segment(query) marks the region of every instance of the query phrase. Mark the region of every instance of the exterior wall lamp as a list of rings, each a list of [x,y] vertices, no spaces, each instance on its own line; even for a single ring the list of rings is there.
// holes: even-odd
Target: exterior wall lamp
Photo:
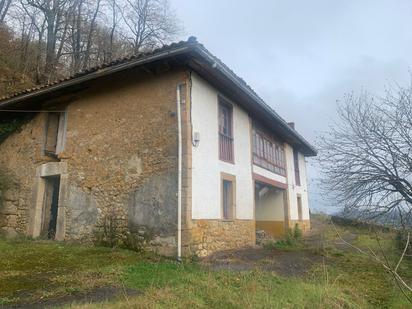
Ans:
[[[198,132],[194,132],[193,137],[193,145],[194,147],[198,147],[198,146],[200,142],[200,133]]]

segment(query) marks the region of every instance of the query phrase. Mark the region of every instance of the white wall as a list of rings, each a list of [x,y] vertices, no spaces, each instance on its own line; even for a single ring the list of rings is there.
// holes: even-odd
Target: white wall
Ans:
[[[302,200],[302,214],[303,220],[309,220],[309,210],[308,199],[307,184],[306,163],[304,155],[299,152],[299,159],[300,181],[301,185],[297,187],[296,183],[294,170],[294,166],[293,149],[290,145],[286,145],[285,150],[287,167],[288,183],[288,195],[290,206],[290,220],[298,220],[298,213],[297,196],[300,195]]]
[[[218,92],[203,79],[194,73],[192,77],[192,116],[193,132],[200,132],[200,146],[192,148],[192,219],[221,219],[221,172],[236,176],[236,219],[254,219],[254,191],[251,166],[250,123],[248,114],[237,105],[233,106],[234,160],[235,164],[227,163],[219,160],[218,115]]]
[[[253,172],[257,174],[265,177],[282,183],[287,184],[287,178],[283,176],[270,171],[254,164],[253,165]]]
[[[256,220],[267,221],[284,221],[284,195],[283,197],[284,190],[278,189],[271,187],[264,195],[260,197],[258,201],[256,201]]]
[[[288,185],[288,198],[290,205],[290,218],[298,221],[297,195],[300,194],[302,201],[302,209],[303,219],[309,219],[309,213],[306,172],[306,163],[303,155],[299,153],[299,162],[301,182],[301,186],[296,186],[295,181],[293,155],[293,148],[288,145],[284,146],[287,166],[287,177],[281,176],[255,165],[251,165],[251,139],[250,135],[251,125],[248,113],[234,103],[233,110],[234,152],[235,164],[227,163],[219,160],[218,115],[218,91],[194,72],[192,76],[192,118],[193,132],[200,132],[200,142],[198,147],[192,147],[192,219],[221,219],[221,172],[236,176],[236,219],[254,219],[254,185],[252,177],[252,167],[254,173]]]

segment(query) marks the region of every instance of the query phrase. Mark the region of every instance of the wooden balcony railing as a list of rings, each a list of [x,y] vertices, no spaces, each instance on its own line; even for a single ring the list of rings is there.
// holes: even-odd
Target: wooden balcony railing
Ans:
[[[219,157],[221,160],[233,163],[234,159],[233,138],[222,133],[219,133]]]

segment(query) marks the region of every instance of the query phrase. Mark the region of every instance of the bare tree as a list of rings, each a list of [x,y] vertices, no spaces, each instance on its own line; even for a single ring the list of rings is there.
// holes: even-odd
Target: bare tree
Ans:
[[[86,69],[90,64],[90,56],[92,52],[92,48],[93,38],[95,34],[96,25],[96,21],[98,14],[100,10],[101,0],[97,0],[95,6],[94,11],[93,9],[91,19],[89,23],[89,28],[87,32],[85,47],[85,50],[83,60],[83,66],[82,64],[83,69]]]
[[[109,62],[112,60],[113,56],[114,47],[115,35],[116,28],[119,22],[119,12],[118,14],[119,9],[116,0],[109,0],[110,5],[111,19],[110,18],[111,23],[109,39],[109,46],[108,50],[105,54],[104,56],[104,60],[105,62]]]
[[[75,73],[80,70],[145,50],[149,50],[173,40],[180,30],[177,19],[170,8],[168,0],[0,0],[0,21],[1,29],[6,35],[11,34],[11,45],[16,47],[13,57],[7,57],[7,69],[16,70],[37,84],[47,82],[55,78]]]
[[[69,10],[73,7],[73,0],[22,0],[22,5],[26,7],[30,7],[38,10],[38,13],[42,14],[42,18],[45,20],[46,30],[45,72],[48,79],[51,79],[54,74],[57,61],[61,55],[63,41],[66,39],[65,35],[67,31],[67,18]],[[33,11],[27,8],[26,11],[33,19]]]
[[[340,234],[333,222],[332,223],[333,227],[340,241],[349,247],[370,258],[374,262],[382,266],[384,270],[388,272],[393,278],[397,286],[407,300],[412,304],[412,287],[399,273],[399,268],[403,261],[410,246],[410,232],[408,232],[405,244],[401,254],[397,261],[395,265],[392,264],[389,258],[383,249],[381,242],[377,234],[374,234],[379,247],[380,255],[370,248],[367,250],[365,250],[352,244],[344,239]]]
[[[357,97],[353,95],[348,95],[338,109],[339,122],[319,141],[321,150],[319,160],[324,176],[323,184],[325,189],[333,193],[337,203],[345,207],[345,211],[353,211],[367,218],[379,217],[386,213],[395,212],[404,219],[410,215],[412,210],[412,85],[406,88],[398,87],[389,89],[383,98],[374,97],[369,94],[364,93]]]
[[[124,22],[130,34],[126,35],[126,39],[131,43],[134,53],[137,53],[143,49],[152,49],[158,45],[161,45],[174,38],[180,31],[176,18],[171,10],[167,0],[126,0],[126,4],[122,7],[121,11]]]
[[[4,22],[8,12],[12,3],[12,0],[0,0],[0,24]]]

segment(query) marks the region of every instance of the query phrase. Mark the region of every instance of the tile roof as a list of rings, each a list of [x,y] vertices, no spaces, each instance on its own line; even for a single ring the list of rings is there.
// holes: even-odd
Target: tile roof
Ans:
[[[56,85],[71,80],[88,75],[88,74],[100,71],[104,69],[112,67],[121,64],[129,63],[135,60],[142,59],[148,56],[157,54],[165,51],[192,44],[199,44],[195,37],[189,37],[188,41],[181,41],[176,43],[172,43],[153,50],[149,52],[143,52],[136,55],[127,56],[122,58],[117,59],[110,62],[104,63],[100,65],[83,70],[63,78],[59,79],[43,84],[30,88],[25,89],[2,97],[0,97],[0,106],[3,101],[17,97],[22,95],[27,94]]]
[[[31,88],[0,98],[0,109],[11,106],[19,102],[26,101],[39,95],[46,93],[51,93],[58,88],[64,88],[69,86],[73,83],[79,84],[88,79],[98,78],[103,75],[108,75],[120,70],[140,65],[145,61],[150,62],[169,57],[176,54],[180,51],[184,53],[196,52],[203,60],[207,60],[213,68],[217,67],[222,74],[244,92],[260,109],[260,113],[264,113],[271,117],[271,121],[278,123],[284,134],[299,142],[303,147],[305,155],[313,156],[317,153],[314,147],[302,137],[299,133],[289,126],[287,122],[282,118],[265,102],[259,96],[249,85],[222,61],[207,50],[203,45],[199,43],[195,37],[191,36],[187,41],[182,41],[158,48],[150,52],[142,53],[126,57],[78,72],[65,78]]]

